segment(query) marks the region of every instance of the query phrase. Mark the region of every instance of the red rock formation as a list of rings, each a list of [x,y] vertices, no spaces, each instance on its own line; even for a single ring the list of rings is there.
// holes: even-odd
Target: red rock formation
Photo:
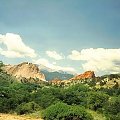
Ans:
[[[86,79],[95,78],[95,76],[94,71],[86,71],[85,73],[81,74],[70,79],[71,80],[75,80]]]

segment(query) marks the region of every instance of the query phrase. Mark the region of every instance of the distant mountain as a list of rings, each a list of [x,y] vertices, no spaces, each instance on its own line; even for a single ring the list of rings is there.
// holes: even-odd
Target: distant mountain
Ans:
[[[67,80],[73,77],[76,73],[71,72],[69,71],[65,71],[59,70],[57,71],[53,69],[47,67],[44,65],[40,64],[36,66],[40,67],[39,68],[41,73],[42,72],[45,76],[45,78],[47,81],[52,80],[57,78],[58,79],[63,80]]]
[[[65,74],[71,74],[76,75],[76,73],[72,71],[66,71],[53,69],[50,68],[45,66],[45,65],[40,64],[38,65],[36,64],[40,70],[41,72],[41,70],[44,71],[53,72],[57,72]]]
[[[53,72],[56,71],[52,69],[47,67],[44,65],[40,64],[38,65],[36,64],[41,72],[41,70],[45,71],[44,70],[49,72]]]
[[[11,76],[16,76],[14,77],[21,79],[22,77],[22,79],[24,78],[29,79],[29,82],[31,78],[36,79],[37,77],[40,81],[44,81],[48,80],[46,81],[52,80],[56,78],[62,80],[66,80],[72,78],[74,75],[62,70],[56,71],[43,65],[39,65],[26,62],[22,62],[24,63],[21,63],[17,65],[5,65],[3,68],[7,73],[13,75]]]
[[[42,70],[40,71],[44,74],[47,81],[52,80],[56,78],[62,80],[67,80],[73,77],[75,75],[71,74],[67,73],[68,72],[60,71],[50,71],[46,70]]]

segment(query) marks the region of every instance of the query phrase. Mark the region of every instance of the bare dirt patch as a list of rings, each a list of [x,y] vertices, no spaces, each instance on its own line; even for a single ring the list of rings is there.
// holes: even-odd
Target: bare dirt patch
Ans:
[[[4,114],[0,113],[0,120],[43,120],[39,118],[39,119],[32,118],[27,116],[21,116],[9,114]]]

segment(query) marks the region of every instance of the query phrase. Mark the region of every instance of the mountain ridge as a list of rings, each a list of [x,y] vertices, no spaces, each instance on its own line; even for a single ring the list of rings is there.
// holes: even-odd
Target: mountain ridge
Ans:
[[[8,74],[12,74],[11,75],[16,77],[17,78],[24,78],[28,79],[32,78],[36,79],[37,78],[41,81],[47,81],[45,79],[45,75],[44,74],[40,72],[39,68],[34,64],[26,62],[22,62],[22,63],[15,65],[5,65],[3,68],[3,70],[7,72]]]

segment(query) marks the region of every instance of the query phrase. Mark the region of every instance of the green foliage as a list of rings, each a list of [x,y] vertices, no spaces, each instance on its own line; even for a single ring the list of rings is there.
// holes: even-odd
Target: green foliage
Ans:
[[[110,98],[110,99],[106,104],[104,107],[106,113],[108,114],[117,115],[119,112],[120,114],[120,96],[118,97],[114,97]]]
[[[85,93],[89,91],[89,87],[84,85],[77,84],[77,85],[70,86],[69,88],[62,90],[62,95],[60,99],[64,102],[68,104],[68,105],[72,105],[73,104],[86,106],[87,94]]]
[[[100,92],[89,92],[88,95],[89,96],[87,100],[88,102],[88,107],[91,109],[95,110],[95,111],[103,107],[107,101],[108,101],[109,97],[107,94]]]
[[[32,85],[28,84],[23,84],[16,82],[15,83],[15,78],[3,71],[1,71],[0,74],[0,112],[4,112],[7,113],[11,111],[14,111],[18,105],[19,105],[24,102],[29,102],[31,94],[29,93],[31,92],[37,88],[36,86],[35,88],[35,86],[31,84]]]
[[[91,110],[92,109],[87,109],[87,112],[91,114],[92,115],[94,119],[92,120],[107,120],[105,115],[104,114],[97,111]]]
[[[1,60],[0,63],[0,68],[4,66],[3,62]]]
[[[93,120],[92,116],[90,115],[92,114],[87,113],[84,107],[76,106],[70,106],[70,107],[67,112],[68,113],[65,113],[59,117],[66,120]]]
[[[120,120],[120,111],[116,116],[116,120]]]
[[[107,117],[108,120],[120,120],[120,113],[116,114],[118,115],[109,114]]]
[[[89,82],[88,83],[88,84],[90,87],[94,87],[96,85],[96,81],[93,79]]]
[[[10,75],[1,70],[0,73],[0,86],[4,87],[2,86],[7,87],[8,86],[15,81],[15,78],[10,76]]]
[[[103,92],[111,96],[116,96],[120,95],[120,88],[117,88],[117,89],[113,87],[114,88],[107,89],[109,88],[102,88],[97,91],[99,91]]]
[[[75,104],[79,104],[80,102],[80,101],[76,93],[73,91],[69,92],[71,91],[65,90],[67,91],[64,91],[62,96],[61,97],[62,99],[61,100],[69,105]]]
[[[112,80],[114,78],[120,78],[120,74],[109,74],[111,75],[107,75],[101,76],[101,79],[108,78],[110,80]]]
[[[13,110],[20,104],[24,102],[28,102],[30,97],[30,96],[29,92],[25,91],[18,91],[14,89],[12,89],[8,87],[1,87],[0,90],[0,109],[1,107],[0,112],[8,112]]]
[[[58,103],[54,105],[52,105],[45,110],[43,112],[43,118],[46,120],[50,120],[59,119],[59,116],[57,115],[65,113],[68,111],[69,107],[67,104],[63,103]]]
[[[68,91],[73,91],[82,92],[80,91],[84,92],[87,92],[91,89],[89,87],[83,84],[75,84],[77,85],[73,85],[68,88]]]
[[[70,106],[64,103],[59,103],[61,102],[57,103],[56,104],[49,107],[44,111],[43,112],[43,118],[46,120],[91,120],[93,119],[91,115],[85,111],[86,110],[82,107],[76,106]]]
[[[36,84],[26,83],[21,83],[15,82],[17,83],[10,84],[9,87],[11,89],[13,89],[17,91],[24,91],[31,92],[36,90],[41,87]]]
[[[23,103],[19,105],[16,109],[17,114],[21,115],[24,114],[32,113],[36,111],[40,110],[40,106],[34,102],[31,102],[27,103]]]
[[[11,89],[10,90],[7,86],[6,88],[2,87],[0,89],[0,112],[8,112],[15,108],[16,104],[17,103],[14,95],[15,91]]]
[[[59,101],[60,101],[59,98],[60,94],[60,90],[56,88],[48,87],[50,88],[46,88],[40,89],[36,92],[33,94],[32,95],[32,100],[33,100],[43,108],[46,108],[51,105]]]
[[[119,85],[118,82],[115,82],[115,85],[112,87],[115,89],[119,89]]]

